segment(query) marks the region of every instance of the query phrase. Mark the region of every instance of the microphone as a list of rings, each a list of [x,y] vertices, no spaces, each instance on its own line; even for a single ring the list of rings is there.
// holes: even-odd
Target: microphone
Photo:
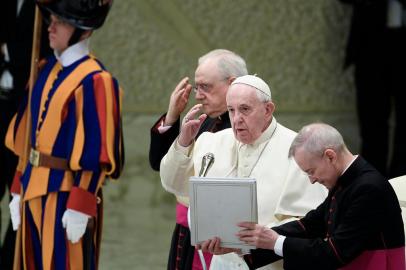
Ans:
[[[204,177],[206,176],[208,171],[213,164],[214,162],[214,154],[212,153],[207,153],[203,156],[202,160],[201,171],[200,169],[199,175],[200,177]]]
[[[214,162],[214,154],[209,152],[210,153],[207,153],[203,156],[202,161],[201,168],[199,173],[199,177],[205,177],[208,171]],[[203,269],[203,270],[207,270],[206,262],[203,254],[202,250],[198,250],[199,259],[200,259]],[[190,213],[188,210],[188,214]],[[189,224],[191,224],[190,222],[189,220]]]

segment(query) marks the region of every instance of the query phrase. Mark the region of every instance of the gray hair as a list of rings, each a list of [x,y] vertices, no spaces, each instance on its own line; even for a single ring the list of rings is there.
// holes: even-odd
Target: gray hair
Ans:
[[[265,103],[271,102],[272,100],[270,96],[258,89],[253,87],[256,91],[257,97],[260,102]]]
[[[338,153],[341,153],[346,147],[343,139],[340,133],[333,127],[329,125],[322,123],[314,123],[305,126],[301,129],[294,139],[290,147],[289,152],[289,157],[294,156],[298,148],[303,148],[307,152],[316,155],[322,155],[326,149],[332,149]]]
[[[209,59],[216,59],[218,68],[220,74],[222,78],[227,79],[231,77],[238,77],[249,74],[248,73],[245,61],[242,57],[235,53],[231,51],[224,49],[215,49],[202,56],[198,60],[198,65],[200,65],[204,62]]]

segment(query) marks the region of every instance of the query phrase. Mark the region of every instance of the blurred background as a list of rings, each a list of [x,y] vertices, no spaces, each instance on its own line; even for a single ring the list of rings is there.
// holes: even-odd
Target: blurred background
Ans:
[[[167,108],[170,94],[181,78],[188,76],[193,80],[198,57],[215,48],[226,48],[239,54],[246,60],[250,74],[255,73],[269,83],[276,106],[275,116],[280,123],[296,131],[305,124],[316,121],[323,121],[336,127],[343,135],[351,150],[357,153],[359,144],[357,120],[355,109],[355,94],[351,69],[343,70],[345,48],[352,9],[336,1],[318,0],[305,1],[299,0],[128,0],[115,2],[103,28],[97,31],[92,38],[92,51],[116,77],[124,91],[123,117],[125,133],[126,165],[124,174],[120,180],[107,183],[105,190],[105,218],[100,269],[166,269],[171,234],[175,223],[175,201],[173,196],[165,192],[161,187],[159,175],[150,168],[148,161],[149,137],[150,128]]]

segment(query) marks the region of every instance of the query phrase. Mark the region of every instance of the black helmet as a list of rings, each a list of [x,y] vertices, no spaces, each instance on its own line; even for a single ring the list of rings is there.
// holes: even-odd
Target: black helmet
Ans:
[[[106,18],[110,8],[113,0],[36,0],[36,2],[42,11],[43,15],[48,20],[50,13],[55,15],[63,19],[69,23],[80,29],[87,30],[91,30],[96,29],[102,26]]]

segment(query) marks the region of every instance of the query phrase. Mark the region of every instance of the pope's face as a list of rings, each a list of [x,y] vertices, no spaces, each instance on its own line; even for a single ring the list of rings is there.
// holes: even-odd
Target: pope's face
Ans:
[[[322,155],[318,155],[306,152],[303,148],[298,148],[295,153],[294,158],[299,167],[307,174],[312,184],[317,182],[323,185],[330,190],[334,187],[340,174],[337,169],[335,165],[336,159],[332,153],[333,150],[329,149],[325,150]]]
[[[217,63],[211,59],[208,59],[198,66],[195,72],[195,97],[197,101],[202,104],[202,111],[209,116],[213,118],[218,116],[222,114],[226,111],[226,95],[230,82],[227,78],[222,78],[218,70]]]
[[[62,53],[68,46],[68,44],[69,40],[73,33],[75,29],[72,25],[62,20],[56,16],[52,15],[51,15],[50,19],[50,23],[48,28],[49,36],[50,47],[55,50],[59,53]]]
[[[264,103],[259,100],[255,88],[244,84],[235,84],[230,86],[227,96],[227,107],[234,134],[237,140],[245,144],[252,144],[257,139],[258,139],[268,126],[271,121],[274,109],[274,105],[272,102]]]

